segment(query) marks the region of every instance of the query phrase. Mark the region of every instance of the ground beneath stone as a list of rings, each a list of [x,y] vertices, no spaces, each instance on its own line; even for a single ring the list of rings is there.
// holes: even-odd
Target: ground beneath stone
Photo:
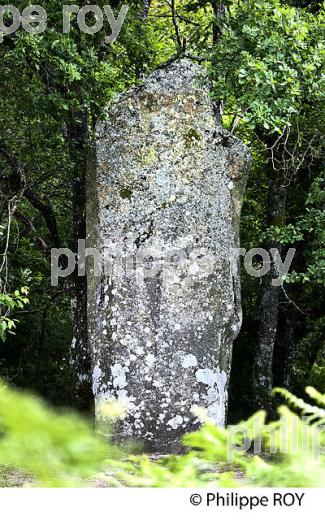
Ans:
[[[33,478],[23,473],[19,470],[5,469],[7,468],[0,467],[0,488],[14,488],[33,487]],[[80,481],[80,487],[84,486],[94,488],[107,488],[119,486],[119,487],[123,487],[123,483],[115,481],[114,484],[114,473],[109,471],[104,471],[89,481]],[[234,466],[230,465],[226,467],[222,466],[222,469],[217,466],[212,471],[216,473],[221,472],[232,472],[236,481],[240,484],[244,482],[244,473]],[[168,454],[155,453],[148,456],[153,463],[169,456]],[[79,487],[77,483],[76,487]]]

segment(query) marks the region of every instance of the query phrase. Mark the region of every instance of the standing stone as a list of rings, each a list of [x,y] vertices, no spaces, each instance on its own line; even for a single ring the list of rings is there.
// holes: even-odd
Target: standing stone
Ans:
[[[239,280],[234,252],[238,245],[239,221],[250,156],[246,146],[216,124],[212,104],[201,67],[187,60],[181,60],[152,73],[142,84],[115,98],[108,108],[107,119],[99,124],[88,176],[88,247],[95,247],[103,253],[105,273],[99,276],[89,267],[88,313],[93,364],[93,388],[98,419],[105,420],[103,402],[115,400],[122,404],[126,411],[116,430],[121,439],[139,438],[157,450],[177,450],[181,435],[198,427],[199,421],[194,412],[196,406],[205,408],[213,423],[224,427],[227,407],[227,394],[233,341],[238,333],[241,323]]]

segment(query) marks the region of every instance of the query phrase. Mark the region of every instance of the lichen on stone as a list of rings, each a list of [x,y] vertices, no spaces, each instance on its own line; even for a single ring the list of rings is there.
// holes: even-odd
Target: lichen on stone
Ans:
[[[224,130],[216,120],[203,68],[187,60],[180,60],[158,70],[146,78],[144,83],[114,98],[107,111],[107,119],[98,124],[93,157],[88,175],[88,247],[107,248],[111,251],[114,265],[111,274],[97,277],[89,270],[88,306],[89,340],[93,358],[93,387],[97,409],[102,409],[103,401],[116,401],[126,407],[126,414],[117,426],[117,434],[123,439],[132,437],[147,441],[151,447],[162,451],[177,449],[182,434],[197,428],[199,423],[192,406],[203,408],[212,421],[221,426],[225,426],[232,343],[240,327],[241,316],[238,269],[232,262],[232,250],[238,246],[240,211],[250,157],[246,146]]]

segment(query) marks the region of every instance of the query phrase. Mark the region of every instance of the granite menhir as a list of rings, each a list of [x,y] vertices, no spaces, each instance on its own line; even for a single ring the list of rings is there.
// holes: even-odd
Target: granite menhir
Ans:
[[[116,435],[122,439],[139,439],[153,449],[164,451],[178,450],[181,435],[199,427],[198,407],[203,408],[214,423],[224,427],[227,409],[227,396],[233,341],[239,331],[241,323],[240,290],[236,256],[238,246],[240,213],[250,159],[249,151],[242,142],[224,130],[216,119],[203,68],[187,60],[180,60],[154,72],[140,85],[114,98],[107,109],[107,117],[98,124],[96,138],[89,166],[87,186],[87,246],[96,248],[102,255],[102,273],[95,272],[88,262],[88,307],[89,339],[93,362],[93,389],[98,420],[106,423],[105,402],[117,401],[125,412],[116,426]]]

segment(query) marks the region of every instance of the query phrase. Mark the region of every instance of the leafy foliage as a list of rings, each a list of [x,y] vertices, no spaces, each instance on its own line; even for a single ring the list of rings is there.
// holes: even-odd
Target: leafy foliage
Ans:
[[[282,395],[295,407],[309,417],[308,421],[292,412],[287,406],[281,405],[278,410],[279,420],[266,424],[266,414],[261,410],[247,420],[223,430],[208,422],[203,425],[199,431],[186,435],[182,443],[191,450],[187,455],[163,458],[157,463],[153,463],[147,458],[140,458],[137,462],[138,470],[136,476],[125,478],[133,485],[160,487],[173,487],[180,486],[189,487],[211,485],[230,487],[242,486],[307,487],[325,486],[325,458],[321,449],[325,441],[324,432],[317,428],[324,423],[324,413],[325,397],[312,388],[307,388],[307,393],[320,404],[322,408],[307,403],[282,389],[276,389],[275,392]]]
[[[61,486],[82,485],[82,480],[94,474],[101,466],[108,454],[113,455],[114,450],[109,450],[105,442],[94,434],[89,426],[82,420],[66,413],[57,414],[48,408],[38,399],[10,389],[4,383],[0,381],[0,464],[9,470],[18,469],[29,477],[34,485],[49,486]]]
[[[279,0],[264,0],[250,1],[234,3],[230,9],[225,24],[223,37],[214,50],[214,59],[211,74],[214,81],[215,96],[219,99],[232,99],[236,108],[236,114],[240,116],[249,128],[260,126],[268,131],[281,134],[285,127],[290,127],[292,123],[292,116],[300,113],[307,103],[311,104],[324,99],[324,51],[323,32],[324,16],[323,12],[316,17],[307,11],[289,6]]]
[[[149,456],[129,455],[117,448],[95,435],[87,424],[79,418],[65,413],[57,414],[47,408],[37,399],[12,390],[2,383],[0,389],[0,485],[2,476],[4,486],[10,482],[10,473],[17,470],[24,476],[23,483],[34,486],[77,486],[87,485],[96,478],[110,486],[171,487],[198,487],[215,485],[228,487],[247,486],[305,487],[325,485],[325,457],[321,448],[325,441],[324,432],[320,427],[325,421],[325,396],[310,387],[306,389],[309,396],[317,402],[318,406],[312,405],[282,389],[275,389],[276,393],[286,398],[289,404],[300,411],[304,417],[298,416],[286,406],[279,406],[279,419],[267,424],[265,411],[259,411],[247,420],[226,429],[217,428],[199,411],[201,419],[204,423],[199,430],[184,436],[183,445],[188,451],[183,455],[165,456],[154,462]]]
[[[12,317],[12,312],[16,309],[22,309],[29,301],[27,297],[29,290],[27,287],[23,287],[19,290],[15,290],[13,294],[0,293],[0,340],[5,341],[7,332],[13,334],[13,329],[15,329],[17,320]]]
[[[283,245],[292,245],[304,241],[309,243],[309,250],[306,251],[307,263],[307,268],[305,272],[297,273],[294,269],[286,278],[287,283],[303,282],[301,283],[313,282],[321,285],[325,285],[325,255],[324,251],[325,237],[325,213],[324,176],[322,175],[313,181],[306,199],[305,208],[306,206],[305,214],[296,219],[296,223],[290,223],[282,227],[271,226],[262,236],[275,241]]]

